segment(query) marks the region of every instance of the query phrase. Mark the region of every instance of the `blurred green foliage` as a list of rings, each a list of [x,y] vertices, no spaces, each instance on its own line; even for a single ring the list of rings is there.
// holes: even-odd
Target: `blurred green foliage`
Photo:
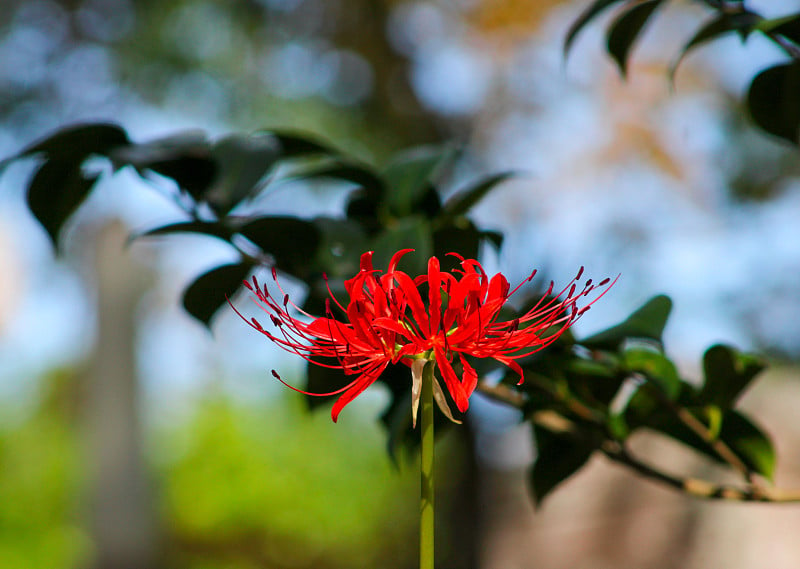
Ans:
[[[179,569],[234,569],[300,567],[330,568],[377,567],[413,567],[416,557],[416,503],[406,498],[415,492],[417,482],[413,468],[395,469],[385,455],[383,437],[367,415],[352,413],[338,427],[324,414],[308,414],[300,397],[289,393],[275,399],[244,402],[222,390],[197,397],[188,411],[148,427],[148,451],[161,522],[165,530],[167,566]],[[0,430],[0,567],[65,569],[84,566],[93,554],[89,535],[82,525],[87,479],[80,443],[80,412],[75,403],[80,381],[73,373],[54,373],[43,379],[42,396],[18,422],[4,424]]]

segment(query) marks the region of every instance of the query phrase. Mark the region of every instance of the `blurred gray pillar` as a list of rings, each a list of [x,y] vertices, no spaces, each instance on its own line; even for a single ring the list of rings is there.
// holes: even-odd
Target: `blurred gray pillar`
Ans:
[[[89,368],[86,397],[87,452],[89,479],[90,528],[96,549],[94,569],[149,569],[157,566],[158,555],[158,535],[152,497],[148,484],[147,468],[143,456],[143,436],[134,350],[136,326],[134,312],[147,286],[146,275],[125,250],[126,229],[121,222],[112,222],[95,233],[94,262],[98,318],[97,342]]]

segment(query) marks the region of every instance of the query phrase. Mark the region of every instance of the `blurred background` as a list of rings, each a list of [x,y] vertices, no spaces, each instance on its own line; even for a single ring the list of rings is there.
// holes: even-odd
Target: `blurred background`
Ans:
[[[568,280],[581,264],[595,277],[623,273],[614,289],[578,325],[587,334],[613,324],[655,293],[667,293],[676,303],[665,344],[691,378],[706,347],[718,341],[769,354],[776,365],[743,402],[775,437],[779,455],[778,485],[800,486],[800,425],[793,419],[800,397],[795,366],[800,355],[800,172],[796,151],[753,129],[739,101],[752,74],[782,57],[768,41],[724,39],[692,52],[670,88],[666,70],[705,12],[692,2],[669,4],[640,42],[624,82],[603,51],[602,26],[588,26],[566,59],[561,49],[567,28],[587,2],[548,0],[207,0],[3,0],[0,14],[0,158],[57,128],[83,120],[117,120],[138,142],[192,128],[213,134],[281,127],[311,131],[374,164],[408,145],[454,141],[464,152],[454,180],[509,169],[521,174],[481,203],[473,216],[481,227],[507,233],[501,255],[487,251],[486,266],[519,282],[536,266],[556,280]],[[170,221],[176,208],[125,171],[106,181],[73,223],[59,258],[25,207],[24,186],[32,164],[8,167],[0,180],[0,567],[48,569],[162,567],[197,569],[415,567],[417,551],[415,466],[389,462],[376,417],[386,396],[377,389],[350,406],[335,426],[325,412],[306,414],[303,402],[271,379],[271,367],[288,379],[303,372],[301,363],[276,352],[229,314],[220,317],[210,334],[178,307],[181,290],[191,278],[231,253],[201,236],[125,243],[127,233]],[[707,504],[667,491],[597,459],[534,512],[524,486],[531,436],[476,395],[467,436],[447,435],[440,452],[442,500],[438,544],[441,567],[490,569],[644,567],[798,567],[800,548],[791,531],[800,521],[795,506]],[[306,215],[339,208],[336,198],[296,183],[272,191],[269,212]],[[662,443],[644,439],[642,449],[682,472],[702,472],[706,466]],[[798,9],[800,2],[765,0],[751,5],[774,17]]]

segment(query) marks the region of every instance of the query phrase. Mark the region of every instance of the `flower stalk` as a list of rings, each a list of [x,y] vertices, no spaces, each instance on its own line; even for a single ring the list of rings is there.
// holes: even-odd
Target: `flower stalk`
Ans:
[[[423,371],[420,400],[420,433],[421,437],[420,458],[420,569],[434,569],[434,498],[435,494],[434,479],[434,406],[433,389],[435,361],[430,360],[425,363]]]

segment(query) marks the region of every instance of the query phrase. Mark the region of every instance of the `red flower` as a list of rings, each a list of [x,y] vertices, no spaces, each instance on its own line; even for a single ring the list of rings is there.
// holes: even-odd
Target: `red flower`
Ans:
[[[300,310],[279,287],[284,299],[279,302],[254,278],[244,285],[256,295],[256,301],[269,316],[276,331],[268,331],[255,318],[248,320],[236,311],[252,327],[286,350],[297,354],[316,365],[338,369],[357,377],[343,388],[329,393],[306,393],[312,395],[340,395],[331,412],[335,422],[343,407],[376,381],[389,364],[401,362],[412,368],[413,386],[417,394],[424,361],[434,360],[449,392],[461,412],[467,411],[469,398],[477,384],[477,373],[464,356],[495,359],[518,373],[522,384],[524,371],[515,360],[545,348],[569,328],[612,284],[608,278],[595,285],[589,280],[578,290],[578,283],[584,269],[559,293],[553,294],[554,286],[552,282],[538,303],[524,314],[510,321],[497,321],[501,308],[520,287],[534,277],[536,270],[512,291],[506,278],[499,273],[489,278],[477,260],[461,258],[461,269],[442,273],[437,257],[429,258],[427,273],[414,278],[396,268],[401,257],[412,250],[406,249],[395,253],[383,275],[372,267],[372,251],[362,255],[359,274],[344,282],[350,301],[345,307],[332,295],[326,302],[326,317],[314,317]],[[597,288],[606,285],[606,289],[591,302],[579,308],[578,300]],[[441,409],[451,417],[438,381],[434,381],[434,394]],[[290,305],[306,319],[298,319],[289,314]],[[462,371],[460,378],[453,365],[456,355]],[[344,317],[335,318],[331,299]],[[283,381],[273,369],[273,376]]]

